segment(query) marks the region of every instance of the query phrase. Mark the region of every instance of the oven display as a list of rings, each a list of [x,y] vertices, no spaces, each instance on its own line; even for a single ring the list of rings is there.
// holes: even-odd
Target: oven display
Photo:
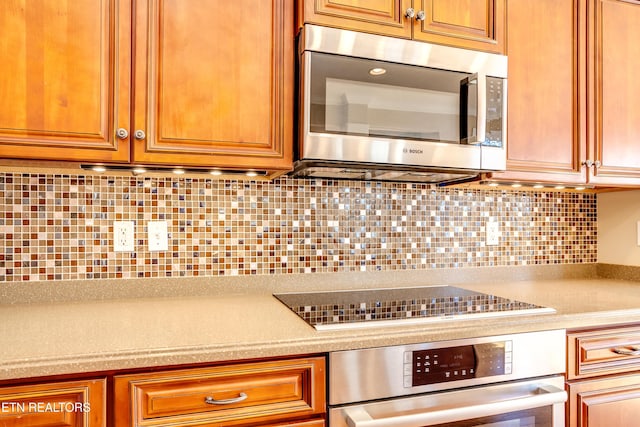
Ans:
[[[413,351],[405,353],[404,382],[405,387],[411,387],[482,377],[508,374],[512,373],[512,341],[454,347]]]

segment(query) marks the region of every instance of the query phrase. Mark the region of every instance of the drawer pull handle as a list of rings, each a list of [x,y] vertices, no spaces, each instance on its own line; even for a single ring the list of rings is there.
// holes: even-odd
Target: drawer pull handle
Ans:
[[[225,399],[217,400],[210,396],[205,397],[204,401],[208,404],[217,405],[225,405],[237,403],[241,402],[247,399],[248,397],[247,393],[241,392],[238,397],[227,399]]]
[[[617,354],[623,355],[636,356],[640,355],[640,347],[638,346],[631,346],[628,348],[613,348],[612,351],[613,352]]]

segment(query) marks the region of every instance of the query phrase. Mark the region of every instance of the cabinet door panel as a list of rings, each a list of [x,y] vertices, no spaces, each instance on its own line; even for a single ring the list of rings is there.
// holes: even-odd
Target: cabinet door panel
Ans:
[[[4,0],[0,11],[0,60],[2,64],[0,86],[0,157],[60,160],[82,160],[129,161],[128,139],[118,140],[115,136],[115,127],[129,128],[130,69],[130,0],[43,0],[39,1],[19,0]]]
[[[411,38],[411,20],[404,17],[406,10],[411,7],[411,0],[298,0],[304,3],[304,14],[302,21],[306,22],[358,31],[369,32],[407,38]]]
[[[637,77],[637,70],[640,65],[637,42],[640,37],[640,2],[628,1],[595,0],[595,17],[592,53],[600,61],[596,61],[595,78],[595,135],[593,159],[601,161],[601,166],[594,170],[593,183],[625,183],[624,177],[631,178],[630,184],[640,184],[640,146],[637,142],[637,138],[640,133],[640,111],[635,104],[640,94],[640,82]]]
[[[568,411],[569,427],[632,426],[636,426],[640,417],[640,374],[614,378],[575,382],[568,385],[569,396]]]
[[[0,388],[0,404],[2,408],[0,415],[0,426],[7,427],[100,427],[106,426],[106,382],[103,378],[96,380],[87,380],[19,386],[4,387]]]
[[[466,48],[504,53],[505,21],[506,6],[504,0],[414,0],[415,8],[425,11],[425,21],[415,21],[414,34],[414,39],[453,45]]]
[[[293,105],[293,8],[289,1],[257,2],[248,0],[229,2],[211,2],[207,0],[150,0],[137,8],[136,25],[135,128],[145,131],[147,139],[134,141],[134,161],[145,163],[199,165],[212,164],[238,168],[257,167],[291,169],[291,157]],[[240,163],[237,156],[245,156]]]
[[[586,141],[583,127],[584,105],[576,101],[579,96],[583,96],[584,81],[579,73],[580,31],[584,31],[580,18],[585,8],[574,0],[542,0],[533,2],[526,0],[510,0],[508,11],[508,55],[509,59],[507,173],[493,175],[499,178],[557,182],[586,182],[586,172],[581,164],[586,158]]]

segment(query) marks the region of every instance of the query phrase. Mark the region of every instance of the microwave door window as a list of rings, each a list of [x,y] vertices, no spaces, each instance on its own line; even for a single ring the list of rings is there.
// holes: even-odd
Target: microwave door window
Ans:
[[[460,82],[468,74],[407,65],[318,53],[313,52],[311,64],[311,89],[310,128],[312,132],[367,136],[373,137],[433,141],[460,144],[460,115],[461,109]]]

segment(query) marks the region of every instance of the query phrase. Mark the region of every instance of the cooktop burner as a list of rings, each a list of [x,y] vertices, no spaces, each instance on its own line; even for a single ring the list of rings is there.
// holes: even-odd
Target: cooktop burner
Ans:
[[[426,286],[422,287],[344,291],[293,293],[274,294],[274,296],[317,330],[340,329],[359,327],[384,326],[412,323],[412,324],[483,317],[552,313],[556,310],[537,305],[451,286]]]

